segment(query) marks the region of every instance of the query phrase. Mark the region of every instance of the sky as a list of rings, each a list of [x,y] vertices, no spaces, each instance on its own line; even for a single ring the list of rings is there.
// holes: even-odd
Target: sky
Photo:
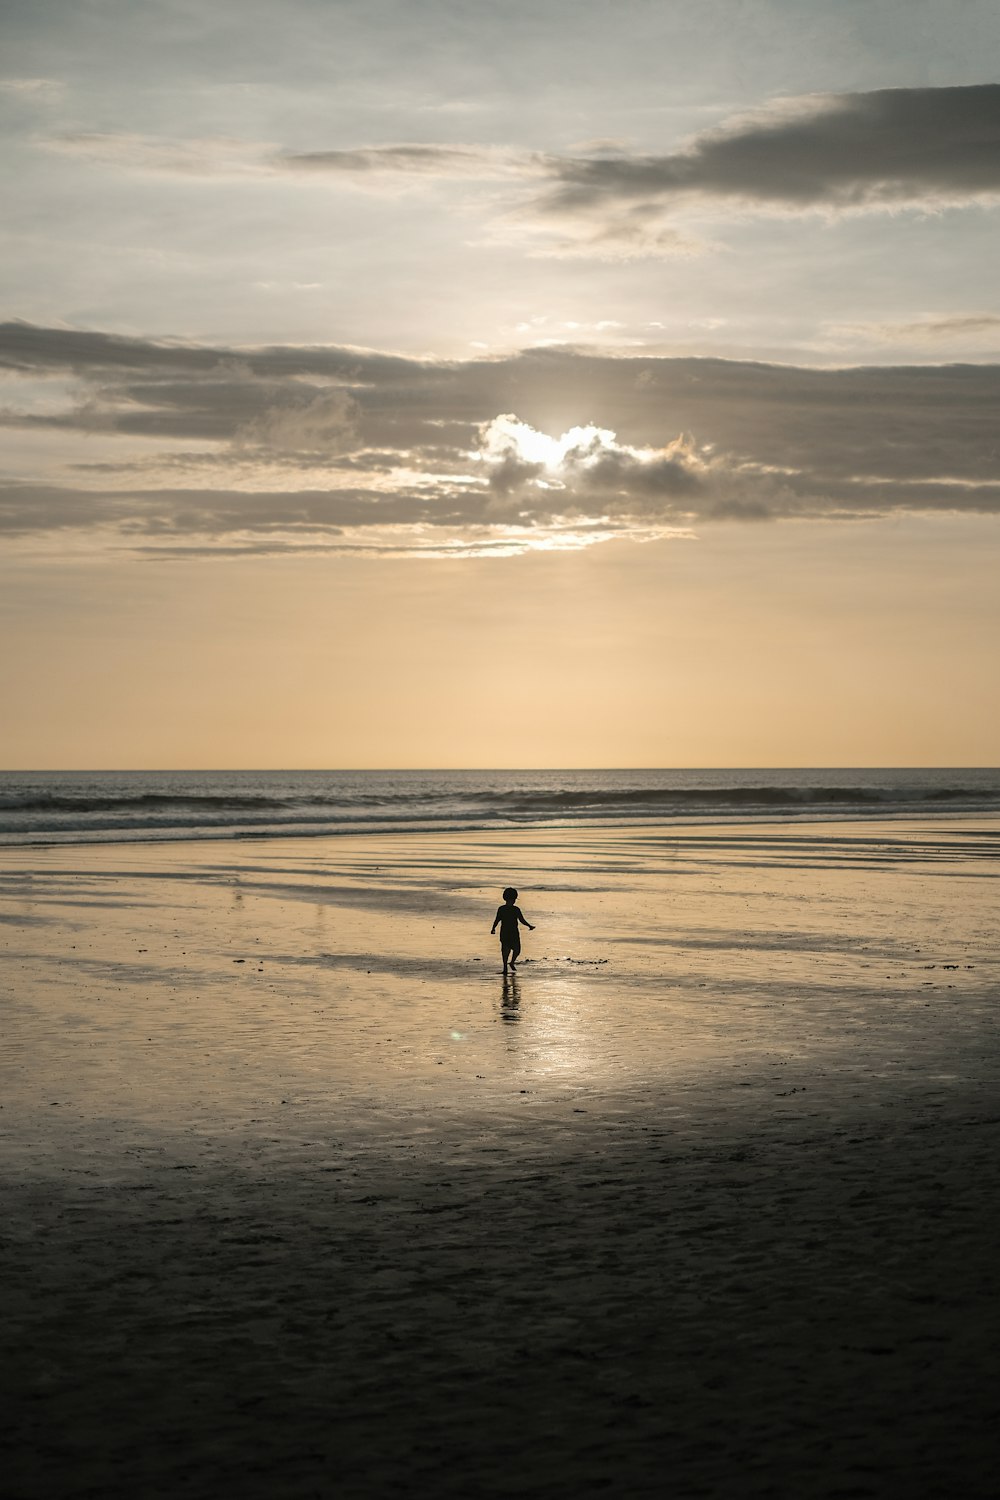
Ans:
[[[1000,218],[1000,10],[992,0],[266,0],[262,0],[6,0],[0,24],[3,220],[0,226],[0,768],[997,765],[1000,756],[1000,300],[995,269]]]

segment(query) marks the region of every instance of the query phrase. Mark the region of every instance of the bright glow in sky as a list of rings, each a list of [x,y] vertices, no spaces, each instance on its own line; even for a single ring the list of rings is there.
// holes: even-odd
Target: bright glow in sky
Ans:
[[[541,466],[552,476],[559,469],[571,450],[579,450],[585,454],[592,454],[595,449],[613,447],[616,443],[616,434],[593,426],[572,428],[557,438],[540,432],[513,416],[505,414],[497,417],[488,425],[484,434],[483,453],[488,460],[502,461],[505,456],[512,455],[528,464]]]
[[[0,765],[658,765],[995,763],[1000,748],[997,413],[1000,397],[995,251],[1000,202],[1000,86],[986,69],[1000,47],[1000,13],[991,0],[709,0],[502,0],[490,6],[396,0],[149,0],[10,0],[0,21],[6,300],[0,315],[0,619],[6,724]]]
[[[639,463],[654,462],[656,452],[619,445],[615,432],[592,425],[572,427],[557,438],[541,432],[510,414],[502,414],[486,425],[483,435],[482,456],[488,462],[501,462],[511,457],[529,465],[539,465],[545,472],[545,477],[535,481],[543,484],[564,483],[566,472],[576,466],[592,469],[609,456],[624,453]]]

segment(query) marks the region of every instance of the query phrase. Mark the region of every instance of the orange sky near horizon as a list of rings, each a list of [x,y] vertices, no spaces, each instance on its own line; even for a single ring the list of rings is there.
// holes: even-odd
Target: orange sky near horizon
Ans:
[[[6,709],[2,765],[8,769],[681,767],[994,764],[1000,728],[1000,700],[993,689],[1000,646],[992,520],[936,519],[853,524],[718,525],[695,540],[608,544],[576,553],[452,561],[309,558],[127,564],[94,561],[1,576],[4,614],[24,618],[23,648],[0,659],[0,693]],[[970,553],[969,526],[978,529],[983,545]]]

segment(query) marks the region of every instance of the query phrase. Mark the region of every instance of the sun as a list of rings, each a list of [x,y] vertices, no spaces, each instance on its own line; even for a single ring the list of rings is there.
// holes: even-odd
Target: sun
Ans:
[[[512,456],[527,464],[540,466],[553,473],[563,468],[568,455],[573,454],[576,462],[583,465],[598,458],[601,453],[618,447],[615,432],[592,425],[574,426],[557,438],[538,430],[511,414],[503,414],[492,420],[483,432],[482,457],[495,461]]]

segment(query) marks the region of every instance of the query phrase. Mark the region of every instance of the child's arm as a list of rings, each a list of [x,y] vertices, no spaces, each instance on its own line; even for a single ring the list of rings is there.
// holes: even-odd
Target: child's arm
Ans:
[[[499,907],[491,929],[491,935],[494,934],[502,916],[503,908]]]
[[[534,926],[526,919],[518,907],[517,909],[517,916],[520,922],[530,930],[534,930]]]

